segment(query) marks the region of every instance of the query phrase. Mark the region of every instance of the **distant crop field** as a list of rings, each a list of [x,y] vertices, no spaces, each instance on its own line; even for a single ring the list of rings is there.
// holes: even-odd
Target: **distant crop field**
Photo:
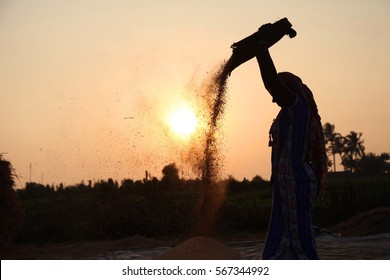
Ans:
[[[272,189],[268,181],[251,182],[231,180],[225,184],[224,194],[218,209],[212,209],[214,198],[211,192],[209,202],[211,207],[202,209],[202,196],[205,190],[195,182],[182,182],[173,188],[163,188],[159,185],[148,182],[124,186],[107,182],[101,182],[95,186],[80,185],[75,187],[54,190],[41,187],[27,191],[18,191],[18,196],[22,206],[24,215],[23,227],[15,241],[24,243],[55,242],[108,239],[137,235],[150,237],[174,236],[188,236],[193,234],[197,224],[212,214],[214,233],[220,234],[244,231],[263,231],[267,229],[271,211],[272,199]],[[329,227],[365,211],[383,206],[390,206],[390,176],[385,177],[358,177],[330,179],[326,181],[325,196],[318,198],[313,213],[313,224],[322,227]]]

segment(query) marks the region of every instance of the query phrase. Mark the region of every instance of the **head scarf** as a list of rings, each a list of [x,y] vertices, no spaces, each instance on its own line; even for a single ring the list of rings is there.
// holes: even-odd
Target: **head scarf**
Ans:
[[[307,106],[310,113],[310,117],[308,127],[309,129],[308,134],[308,145],[310,161],[311,165],[320,185],[320,190],[322,194],[324,189],[323,185],[323,181],[327,174],[327,163],[328,161],[325,147],[325,143],[322,125],[321,122],[321,118],[318,112],[317,106],[312,93],[310,89],[304,84],[300,78],[291,73],[287,72],[278,73],[278,77],[290,88],[296,93],[300,95],[305,101]]]

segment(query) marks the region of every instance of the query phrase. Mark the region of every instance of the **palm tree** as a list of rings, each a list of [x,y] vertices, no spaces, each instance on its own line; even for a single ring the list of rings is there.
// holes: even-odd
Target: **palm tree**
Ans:
[[[336,162],[335,157],[336,153],[341,155],[341,153],[344,147],[344,137],[339,133],[335,132],[335,126],[329,123],[325,123],[323,127],[324,136],[325,140],[325,144],[327,145],[327,153],[333,156],[333,171],[336,172]]]
[[[365,152],[364,154],[365,148],[363,144],[364,140],[361,139],[362,133],[357,133],[353,131],[351,131],[345,138],[344,149],[343,147],[342,156],[342,163],[345,169],[351,171],[356,171],[357,165],[357,161],[361,159],[365,154]]]

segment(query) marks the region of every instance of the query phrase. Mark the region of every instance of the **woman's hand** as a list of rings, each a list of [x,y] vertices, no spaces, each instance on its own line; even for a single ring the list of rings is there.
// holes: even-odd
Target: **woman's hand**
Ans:
[[[289,35],[290,39],[291,38],[295,37],[296,33],[291,27],[292,26],[290,22],[289,22],[287,18],[284,18],[272,24],[270,23],[265,24],[261,26],[258,30],[258,45],[262,45],[264,44],[269,48],[279,41],[285,35]]]

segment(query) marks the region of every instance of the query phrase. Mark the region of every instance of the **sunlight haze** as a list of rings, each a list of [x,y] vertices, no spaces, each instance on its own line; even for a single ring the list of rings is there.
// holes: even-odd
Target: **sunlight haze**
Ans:
[[[190,169],[184,156],[191,145],[172,136],[173,123],[167,126],[166,118],[186,102],[193,109],[176,118],[188,118],[191,123],[176,133],[189,134],[202,122],[202,102],[195,91],[213,70],[231,55],[230,45],[253,33],[263,24],[287,17],[297,32],[296,38],[284,38],[270,49],[277,70],[294,72],[313,91],[323,123],[328,122],[335,125],[335,130],[345,136],[351,131],[362,132],[366,151],[376,153],[389,152],[390,134],[390,85],[389,81],[390,49],[390,1],[384,0],[308,1],[219,1],[120,1],[5,0],[0,2],[0,131],[0,153],[11,162],[20,180],[19,187],[29,180],[45,184],[73,184],[83,181],[112,178],[116,180],[127,178],[142,179],[146,170],[160,179],[162,167],[175,161],[184,169]],[[279,109],[263,87],[256,60],[251,60],[235,69],[228,80],[228,97],[222,124],[223,175],[251,179],[257,175],[270,179],[270,149],[268,145],[268,130]]]

